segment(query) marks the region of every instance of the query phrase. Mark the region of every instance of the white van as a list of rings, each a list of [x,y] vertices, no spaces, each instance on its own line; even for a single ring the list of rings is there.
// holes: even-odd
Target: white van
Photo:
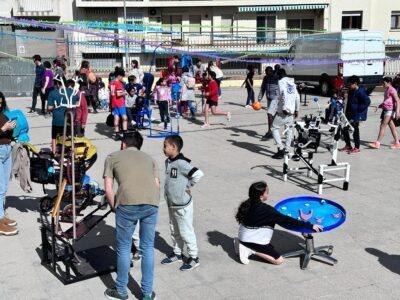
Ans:
[[[328,95],[332,86],[332,80],[338,76],[343,78],[345,83],[350,76],[355,75],[359,76],[362,83],[370,93],[381,82],[384,71],[385,47],[382,33],[364,30],[350,30],[334,33],[315,34],[302,36],[295,39],[290,46],[287,57],[284,58],[284,63],[282,64],[288,75],[295,78],[296,83],[304,83],[312,86],[319,87],[322,95]]]

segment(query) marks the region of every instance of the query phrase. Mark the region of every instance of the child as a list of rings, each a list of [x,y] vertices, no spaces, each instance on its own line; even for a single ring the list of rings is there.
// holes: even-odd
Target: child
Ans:
[[[166,163],[165,196],[169,211],[171,236],[173,243],[173,253],[162,260],[161,264],[167,265],[177,262],[182,262],[182,251],[185,244],[186,246],[189,258],[180,268],[181,271],[185,271],[190,270],[199,266],[198,252],[196,238],[193,226],[193,201],[190,188],[194,186],[201,178],[204,175],[202,171],[192,166],[187,158],[180,152],[183,146],[183,141],[181,137],[177,135],[172,135],[165,138],[164,143],[164,153],[167,157]]]
[[[131,126],[135,126],[136,122],[135,123],[136,118],[133,117],[133,115],[132,111],[136,101],[137,96],[135,87],[133,86],[129,86],[127,90],[127,94],[125,96],[125,103],[126,111],[128,122]]]
[[[179,101],[181,94],[181,89],[180,80],[178,77],[175,82],[172,84],[171,85],[171,101],[172,99],[173,103],[178,104],[177,102]]]
[[[60,92],[62,85],[60,81],[54,81],[55,87],[49,94],[47,110],[52,113],[51,147],[54,154],[56,153],[56,139],[58,135],[62,135],[64,126],[66,107],[67,101],[66,96],[69,97],[73,94],[75,82],[71,79],[66,81],[66,91],[63,90]],[[80,95],[76,95],[71,99],[74,105],[75,104],[80,101],[79,100]],[[68,127],[67,134],[69,134],[70,130]],[[60,80],[65,80],[64,78]]]
[[[195,101],[195,79],[187,66],[185,66],[182,70],[183,72],[182,79],[180,84],[181,88],[181,99],[179,109],[180,114],[182,115],[188,107],[189,107],[192,119],[196,119],[195,118],[196,109],[193,102]]]
[[[104,83],[102,82],[100,82],[99,86],[98,97],[100,104],[100,109],[102,109],[106,111],[109,109],[109,92],[106,88]]]
[[[269,205],[265,203],[268,199],[269,193],[269,189],[266,182],[262,181],[251,184],[249,190],[249,199],[241,203],[236,214],[236,219],[239,224],[239,229],[238,238],[234,239],[235,252],[239,257],[241,263],[246,264],[250,263],[248,257],[254,254],[270,263],[278,265],[283,262],[283,258],[280,253],[276,251],[270,242],[274,231],[275,224],[295,228],[303,228],[312,229],[317,232],[324,230],[321,226],[298,220],[282,214]]]
[[[380,128],[377,140],[374,142],[369,144],[370,148],[379,149],[380,145],[385,133],[386,128],[388,124],[394,138],[394,144],[390,145],[392,149],[400,149],[399,139],[394,121],[400,117],[400,100],[396,90],[392,85],[392,77],[385,77],[383,80],[383,87],[385,88],[384,101],[377,107],[382,109],[381,117],[381,121]]]
[[[160,82],[160,85],[156,85],[155,91],[154,91],[157,102],[159,108],[161,121],[160,126],[163,126],[165,130],[168,126],[166,125],[170,122],[169,107],[169,106],[171,102],[171,93],[170,89],[167,85],[167,79],[165,78],[161,78],[159,84]]]
[[[254,71],[254,67],[251,65],[250,64],[247,68],[247,73],[246,78],[242,85],[242,87],[245,86],[247,91],[247,99],[246,103],[245,108],[250,108],[251,106],[255,101],[254,88],[253,83]]]
[[[208,110],[211,109],[212,114],[215,115],[223,115],[227,117],[228,123],[231,119],[231,113],[229,112],[217,112],[218,100],[218,85],[216,79],[216,73],[212,71],[209,71],[207,79],[208,79],[208,83],[205,90],[206,103],[204,107],[205,123],[200,127],[204,128],[208,128],[210,127]]]
[[[122,80],[125,75],[125,71],[121,68],[117,68],[115,72],[115,79],[110,85],[110,93],[112,101],[112,108],[114,117],[114,121],[115,139],[120,139],[119,130],[119,126],[120,116],[122,119],[122,129],[124,134],[127,130],[127,119],[125,103],[125,98],[126,92]]]
[[[338,118],[339,112],[343,110],[344,105],[343,104],[343,98],[339,96],[339,92],[335,90],[332,92],[332,96],[328,103],[329,105],[327,109],[326,107],[325,114],[325,122],[328,123],[336,124]]]

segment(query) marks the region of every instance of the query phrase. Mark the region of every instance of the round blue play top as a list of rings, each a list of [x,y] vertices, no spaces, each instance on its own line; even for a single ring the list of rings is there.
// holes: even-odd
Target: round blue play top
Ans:
[[[338,227],[345,222],[346,216],[346,212],[344,208],[337,203],[327,199],[319,197],[307,196],[301,196],[286,199],[281,201],[275,205],[275,209],[283,214],[294,218],[300,220],[323,226],[323,232],[331,230]],[[298,232],[305,233],[315,233],[312,229],[298,228],[292,228],[284,227],[287,229]]]

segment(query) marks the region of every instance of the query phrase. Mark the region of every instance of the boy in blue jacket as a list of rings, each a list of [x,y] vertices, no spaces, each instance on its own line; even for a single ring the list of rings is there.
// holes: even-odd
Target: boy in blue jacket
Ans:
[[[360,80],[358,76],[354,75],[348,79],[349,91],[345,114],[347,118],[351,123],[354,129],[353,135],[354,143],[354,147],[351,145],[349,129],[348,127],[344,128],[343,133],[346,146],[339,151],[346,151],[350,154],[359,153],[360,151],[360,142],[359,121],[366,121],[367,117],[368,108],[371,102],[370,98],[367,93],[364,87],[359,86]]]

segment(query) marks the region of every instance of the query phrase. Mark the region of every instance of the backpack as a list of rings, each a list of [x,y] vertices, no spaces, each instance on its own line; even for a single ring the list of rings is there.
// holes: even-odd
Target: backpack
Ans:
[[[196,82],[195,78],[187,76],[184,81],[185,84],[188,89],[193,89],[195,88],[195,84]]]

